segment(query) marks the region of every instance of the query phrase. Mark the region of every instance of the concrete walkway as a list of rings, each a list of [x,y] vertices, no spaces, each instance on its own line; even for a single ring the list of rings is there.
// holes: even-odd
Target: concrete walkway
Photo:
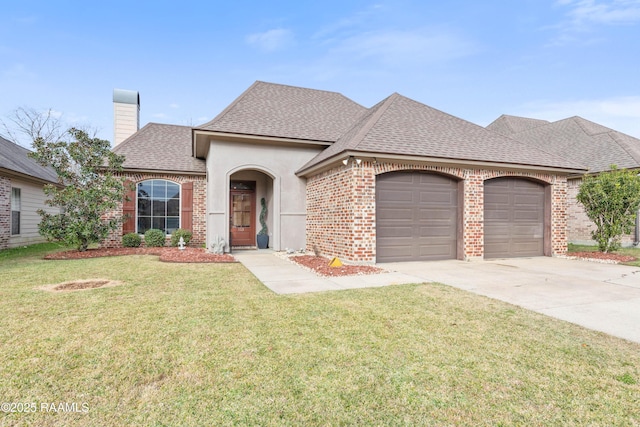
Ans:
[[[640,343],[640,268],[567,259],[542,257],[467,262],[453,260],[429,262],[411,262],[380,264],[388,273],[369,275],[323,278],[289,261],[276,256],[269,250],[233,252],[234,256],[262,282],[277,294],[290,294],[385,286],[411,283],[438,282],[503,301],[592,329]]]
[[[263,284],[277,294],[290,294],[329,291],[383,286],[422,282],[419,278],[399,272],[393,272],[369,275],[334,277],[321,277],[292,262],[277,256],[270,250],[247,250],[245,251],[234,251],[232,255],[259,279]]]

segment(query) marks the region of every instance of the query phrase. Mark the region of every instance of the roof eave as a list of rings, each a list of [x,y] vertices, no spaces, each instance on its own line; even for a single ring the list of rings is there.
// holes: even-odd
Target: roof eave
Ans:
[[[189,175],[206,176],[206,171],[203,172],[199,171],[170,170],[168,169],[153,169],[137,168],[125,167],[118,173],[134,173],[157,174],[161,174],[184,175]]]
[[[37,177],[24,173],[10,169],[0,167],[0,175],[5,175],[14,177],[36,183],[43,184],[51,184],[59,187],[63,187],[63,185],[56,181],[52,181],[47,179]]]
[[[364,159],[375,159],[379,162],[389,160],[420,164],[428,163],[432,164],[443,165],[450,167],[478,167],[486,169],[504,169],[541,172],[551,172],[566,175],[573,175],[578,176],[587,172],[586,169],[524,164],[510,163],[492,162],[473,160],[407,155],[397,155],[371,152],[349,151],[345,151],[335,155],[316,164],[300,169],[296,173],[297,176],[308,177],[329,169],[339,162],[351,156]]]
[[[311,140],[292,138],[246,134],[223,132],[194,128],[192,131],[192,155],[197,158],[203,159],[207,156],[210,137],[225,141],[236,142],[264,144],[284,144],[305,145],[325,147],[332,145],[335,141]],[[205,138],[198,138],[200,136]]]

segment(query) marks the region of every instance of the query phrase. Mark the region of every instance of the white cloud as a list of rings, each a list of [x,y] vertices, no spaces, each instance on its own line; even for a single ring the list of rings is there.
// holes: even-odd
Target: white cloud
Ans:
[[[293,32],[287,29],[279,28],[266,31],[266,32],[250,34],[246,38],[246,42],[250,45],[255,47],[265,52],[271,52],[283,49],[293,44]]]
[[[640,138],[640,96],[629,96],[595,100],[581,100],[562,102],[539,101],[522,105],[515,114],[523,116],[553,121],[559,120],[574,116],[579,116],[621,132]]]
[[[343,55],[349,58],[378,60],[383,63],[400,65],[408,63],[428,63],[451,60],[469,55],[475,52],[476,48],[469,42],[456,35],[446,31],[437,31],[426,29],[416,29],[412,30],[384,30],[367,32],[348,37],[336,43],[335,47],[331,48],[329,53]]]
[[[177,109],[180,108],[179,104],[175,103],[171,103],[170,105],[169,103],[169,107],[173,109]]]
[[[589,0],[561,0],[556,3],[562,6],[570,6],[568,14],[574,27],[581,27],[591,24],[603,24],[607,25],[628,24],[640,21],[640,0],[611,0],[607,1]]]

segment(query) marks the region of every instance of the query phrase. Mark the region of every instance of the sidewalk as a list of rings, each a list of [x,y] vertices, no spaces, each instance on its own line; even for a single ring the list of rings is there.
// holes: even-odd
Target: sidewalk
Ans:
[[[412,283],[420,283],[424,281],[416,276],[395,272],[377,274],[334,277],[321,277],[285,259],[275,256],[273,250],[266,250],[254,250],[234,251],[233,256],[255,275],[257,279],[274,292],[278,294],[290,294],[327,291],[384,286]]]

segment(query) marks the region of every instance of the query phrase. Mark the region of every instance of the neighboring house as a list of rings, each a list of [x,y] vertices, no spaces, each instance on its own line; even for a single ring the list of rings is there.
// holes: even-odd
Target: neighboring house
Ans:
[[[114,151],[126,156],[124,176],[137,188],[115,214],[129,214],[122,232],[143,232],[149,228],[160,228],[170,233],[179,227],[193,230],[195,242],[210,245],[222,237],[227,243],[226,247],[255,247],[260,198],[267,199],[270,247],[277,250],[304,248],[362,263],[415,260],[468,259],[565,254],[567,248],[566,227],[567,177],[585,172],[579,163],[539,150],[395,93],[368,109],[338,93],[260,82],[256,82],[210,122],[194,127],[150,123],[138,131],[135,124],[129,137],[115,146]],[[140,107],[137,92],[114,91],[116,117],[124,104],[130,116]],[[105,244],[120,245],[120,232]],[[115,117],[115,124],[127,122]]]
[[[640,170],[640,139],[616,131],[576,116],[554,122],[504,115],[486,127],[491,130],[502,134],[536,148],[570,159],[585,166],[590,173],[598,173],[610,170],[612,163],[619,168]],[[568,178],[568,238],[570,243],[585,244],[592,244],[591,231],[596,227],[587,216],[582,205],[576,199],[583,176],[579,174],[570,174]],[[637,245],[640,239],[640,228],[637,219],[634,233],[623,237],[623,245]]]
[[[44,167],[28,156],[28,150],[0,136],[0,250],[2,249],[46,241],[38,232],[40,217],[37,212],[40,208],[55,214],[58,210],[45,205],[46,198],[43,192],[43,185],[48,184],[58,185],[58,176],[52,168]]]

